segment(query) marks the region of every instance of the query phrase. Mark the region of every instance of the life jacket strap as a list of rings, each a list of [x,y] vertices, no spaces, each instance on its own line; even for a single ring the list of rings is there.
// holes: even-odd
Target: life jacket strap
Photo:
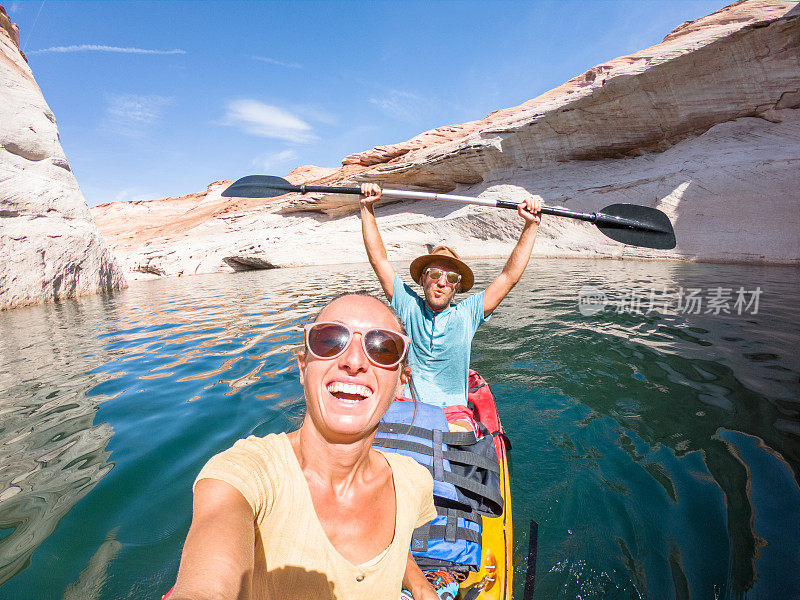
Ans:
[[[433,431],[437,431],[407,424],[397,423],[380,422],[376,431],[383,433],[390,433],[414,436],[430,440],[433,440]],[[475,444],[478,440],[474,433],[470,432],[440,432],[442,436],[442,442],[449,445],[464,446]]]
[[[475,513],[456,509],[436,506],[438,516],[446,516],[445,525],[428,523],[414,530],[412,537],[412,549],[419,552],[427,552],[429,539],[442,539],[452,544],[458,540],[464,540],[481,545],[481,532],[458,526],[458,517],[473,522],[479,522],[480,516]]]
[[[428,526],[428,538],[435,538],[444,539],[449,542],[455,542],[457,538],[480,544],[481,542],[481,533],[468,529],[455,526],[451,527],[451,522],[448,518],[448,522],[447,526],[435,525]]]
[[[443,431],[435,429],[432,432],[432,445],[431,449],[433,461],[433,477],[440,481],[444,480],[444,473],[445,473],[442,454],[443,453],[442,446]]]
[[[415,555],[414,559],[421,570],[425,571],[430,570],[434,571],[439,570],[445,570],[451,572],[457,572],[463,574],[465,578],[471,571],[477,572],[479,566],[449,561],[442,559],[432,559],[422,555]]]
[[[463,510],[453,507],[436,505],[437,515],[442,516],[446,516],[449,518],[458,518],[458,517],[475,522],[480,522],[480,516],[473,510]]]
[[[473,452],[458,450],[440,450],[437,456],[436,447],[441,448],[441,444],[434,444],[434,449],[424,444],[405,439],[376,437],[372,445],[390,449],[396,449],[410,451],[434,457],[435,460],[440,458],[446,460],[457,463],[482,468],[500,474],[500,469],[497,460]]]
[[[472,493],[486,501],[486,503],[492,505],[491,514],[498,516],[502,514],[503,510],[503,500],[499,491],[491,487],[470,479],[445,471],[443,474],[443,481],[450,483],[463,491]],[[433,473],[433,467],[427,467]]]
[[[449,465],[450,461],[467,466],[467,471],[483,470],[488,473],[494,473],[496,480],[500,475],[500,468],[495,457],[490,457],[474,452],[459,450],[452,450],[447,446],[443,449],[443,444],[469,446],[478,444],[478,440],[473,432],[451,432],[438,429],[413,426],[404,423],[388,422],[381,422],[378,427],[378,433],[373,442],[373,446],[430,457],[431,464],[419,460],[431,473],[435,481],[443,482],[453,485],[461,493],[471,499],[460,504],[472,504],[472,500],[479,500],[479,509],[482,514],[502,515],[503,509],[503,499],[499,488],[486,485],[472,477],[454,473]],[[406,438],[414,437],[420,440],[430,440],[430,445]],[[399,438],[384,436],[388,433],[404,436]],[[487,428],[481,427],[485,434],[489,434]],[[488,441],[485,435],[479,441]],[[448,459],[448,467],[442,462]]]

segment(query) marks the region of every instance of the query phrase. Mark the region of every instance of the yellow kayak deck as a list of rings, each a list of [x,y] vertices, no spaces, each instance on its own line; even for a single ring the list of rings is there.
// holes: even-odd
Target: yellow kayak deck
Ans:
[[[468,578],[460,584],[458,599],[464,599],[473,590],[481,590],[477,596],[468,596],[477,600],[511,600],[513,589],[513,529],[509,465],[505,445],[499,438],[495,443],[501,447],[499,459],[504,510],[502,516],[493,518],[482,517],[483,533],[482,532],[483,547],[480,571],[469,573]]]

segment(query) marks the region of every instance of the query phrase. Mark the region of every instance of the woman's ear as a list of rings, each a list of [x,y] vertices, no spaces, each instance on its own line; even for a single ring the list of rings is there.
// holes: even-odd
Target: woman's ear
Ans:
[[[305,350],[299,350],[296,355],[296,359],[299,371],[299,377],[301,385],[304,385],[304,373],[306,366],[306,354]]]
[[[399,384],[400,394],[397,395],[402,395],[402,392],[410,380],[411,378],[411,372],[410,368],[406,365],[401,367],[399,379]]]

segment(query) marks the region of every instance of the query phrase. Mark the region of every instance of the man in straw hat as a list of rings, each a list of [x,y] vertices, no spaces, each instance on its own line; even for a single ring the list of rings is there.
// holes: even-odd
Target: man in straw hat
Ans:
[[[529,261],[540,221],[541,199],[529,198],[518,205],[518,213],[525,221],[518,241],[500,274],[484,291],[474,294],[454,305],[452,301],[456,293],[468,291],[473,285],[473,272],[450,247],[440,246],[412,261],[410,271],[413,280],[423,286],[424,300],[401,280],[390,263],[374,216],[374,204],[381,198],[381,188],[376,184],[363,184],[360,203],[363,239],[369,260],[392,307],[396,311],[412,341],[409,356],[412,373],[411,385],[418,400],[440,406],[465,405],[467,397],[467,381],[472,339],[477,329],[491,314],[520,279]]]

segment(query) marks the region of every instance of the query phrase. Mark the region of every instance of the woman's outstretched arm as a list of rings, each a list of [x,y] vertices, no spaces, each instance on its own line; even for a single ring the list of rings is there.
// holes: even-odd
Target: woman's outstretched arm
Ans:
[[[254,518],[252,508],[238,490],[229,484],[216,479],[202,479],[195,485],[192,523],[184,545],[175,590],[171,600],[199,600],[203,599],[230,600],[250,597],[254,564],[254,547],[255,539]]]
[[[439,600],[439,597],[428,582],[424,575],[417,565],[410,551],[409,550],[406,569],[403,579],[403,588],[411,592],[415,600]]]

